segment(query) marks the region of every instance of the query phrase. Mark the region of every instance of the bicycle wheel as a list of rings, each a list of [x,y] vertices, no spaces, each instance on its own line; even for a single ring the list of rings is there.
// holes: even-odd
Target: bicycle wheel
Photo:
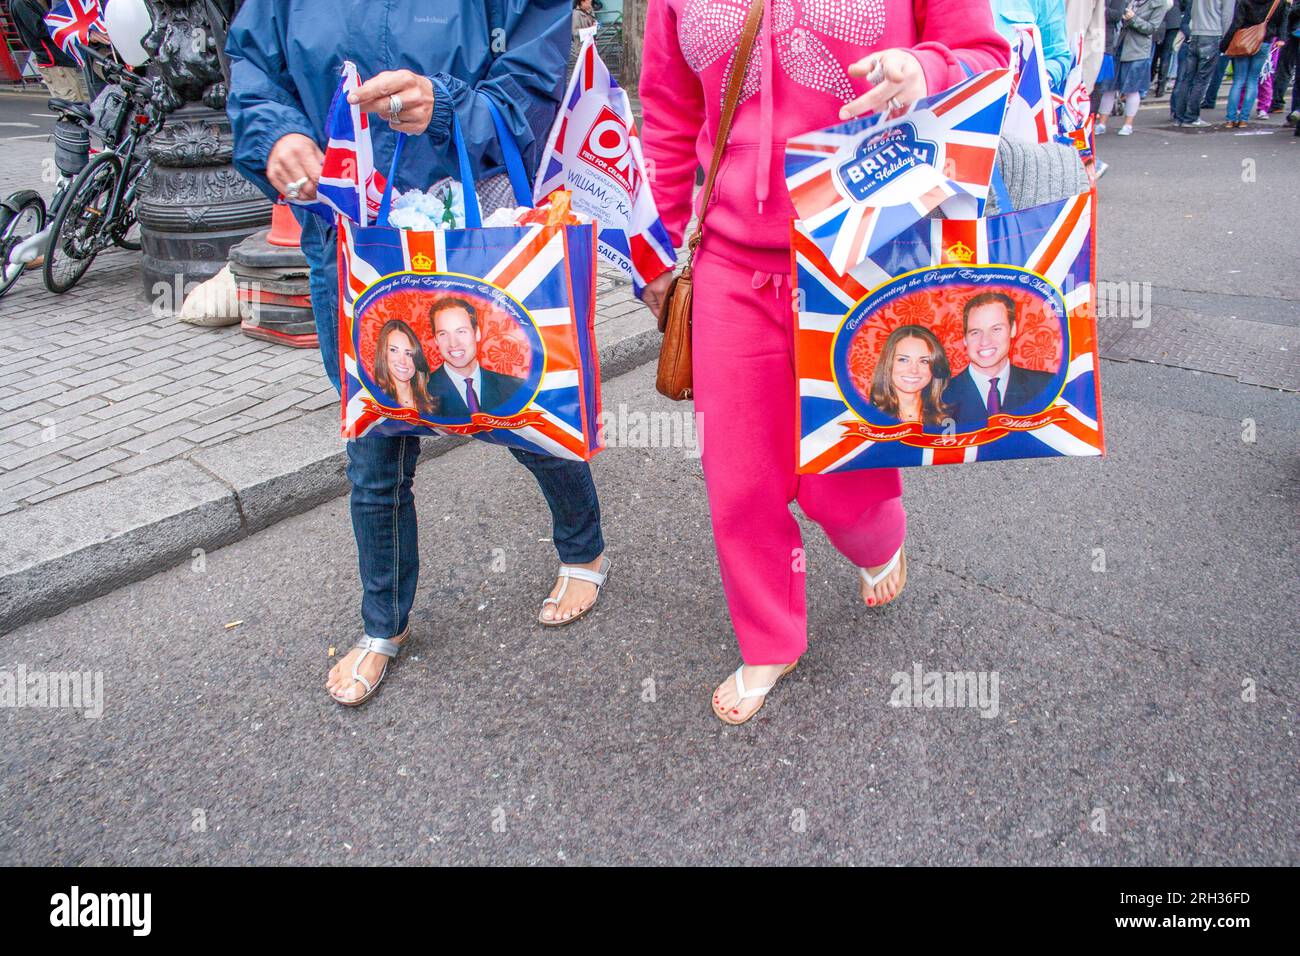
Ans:
[[[126,229],[114,241],[117,246],[125,250],[138,252],[143,248],[140,236],[140,226],[134,215],[134,207],[126,213],[131,217],[125,225]]]
[[[42,198],[36,191],[24,190],[13,194],[0,205],[0,296],[4,295],[27,269],[24,263],[9,264],[10,252],[19,244],[44,229],[47,209]]]
[[[146,164],[134,159],[130,168],[131,180],[124,191],[117,218],[113,225],[112,231],[114,243],[122,249],[132,251],[141,251],[142,247],[140,235],[141,229],[137,217],[137,203],[141,180],[146,168]]]
[[[54,220],[47,249],[43,277],[47,289],[54,293],[65,293],[81,279],[98,253],[106,244],[106,238],[101,235],[104,224],[104,213],[116,187],[120,171],[120,162],[115,154],[105,152],[95,156],[73,181],[66,198]]]

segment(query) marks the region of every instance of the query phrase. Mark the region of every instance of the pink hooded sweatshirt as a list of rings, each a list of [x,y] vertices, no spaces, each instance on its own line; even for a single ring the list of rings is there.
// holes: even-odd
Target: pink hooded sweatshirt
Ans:
[[[962,63],[975,72],[1008,66],[1010,49],[994,28],[989,0],[767,0],[704,227],[710,248],[731,260],[778,276],[789,272],[789,220],[795,215],[784,183],[784,148],[787,138],[838,123],[840,107],[871,88],[864,78],[850,78],[847,67],[871,53],[888,48],[906,48],[920,60],[931,95],[965,79]],[[721,114],[723,91],[751,0],[648,0],[640,91],[643,114],[641,137],[657,207],[676,248],[690,219],[696,166],[708,167]]]

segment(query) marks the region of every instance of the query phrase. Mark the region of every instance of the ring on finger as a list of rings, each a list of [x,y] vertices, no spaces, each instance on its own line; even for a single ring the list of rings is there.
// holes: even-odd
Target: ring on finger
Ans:
[[[308,177],[303,177],[287,184],[285,188],[285,193],[288,198],[297,198],[302,188],[308,181]]]
[[[403,109],[403,103],[401,97],[395,93],[389,96],[389,122],[394,124],[400,122],[400,115]]]
[[[891,111],[902,111],[903,106],[896,97],[889,97],[888,104]]]

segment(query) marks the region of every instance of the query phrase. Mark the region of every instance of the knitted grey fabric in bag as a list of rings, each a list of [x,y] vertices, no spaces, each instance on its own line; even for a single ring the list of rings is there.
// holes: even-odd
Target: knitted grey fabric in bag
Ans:
[[[485,219],[498,209],[503,207],[514,209],[517,205],[508,175],[503,173],[487,178],[476,183],[476,189],[480,203],[481,215]]]
[[[1058,143],[1040,144],[1002,140],[999,145],[997,167],[1001,171],[1015,211],[1066,199],[1089,190],[1090,182],[1076,148]],[[992,215],[1009,211],[999,208],[996,195],[990,191],[986,215]]]

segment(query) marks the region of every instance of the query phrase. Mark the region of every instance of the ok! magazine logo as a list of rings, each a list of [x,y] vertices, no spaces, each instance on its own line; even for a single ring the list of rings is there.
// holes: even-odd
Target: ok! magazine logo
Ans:
[[[607,106],[603,105],[594,122],[588,131],[578,152],[579,158],[616,181],[630,194],[635,194],[639,183],[627,126],[618,114]]]

